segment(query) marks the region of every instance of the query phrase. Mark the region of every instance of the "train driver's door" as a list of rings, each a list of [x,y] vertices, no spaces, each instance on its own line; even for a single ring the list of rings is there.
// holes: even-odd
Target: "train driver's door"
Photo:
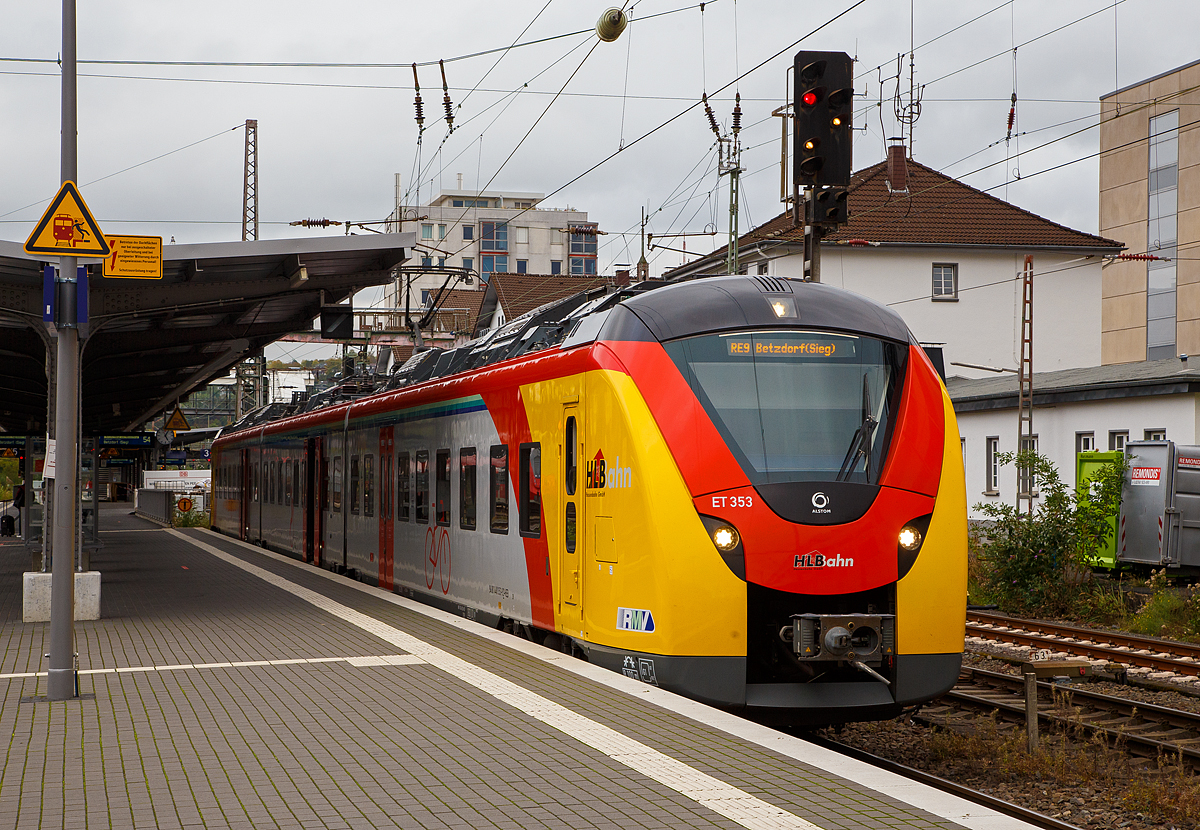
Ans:
[[[585,535],[581,530],[583,484],[579,462],[582,456],[582,431],[580,421],[580,408],[574,403],[564,404],[562,440],[559,456],[562,481],[561,496],[562,524],[560,560],[561,564],[560,612],[564,626],[574,632],[582,630],[583,571],[581,566]]]

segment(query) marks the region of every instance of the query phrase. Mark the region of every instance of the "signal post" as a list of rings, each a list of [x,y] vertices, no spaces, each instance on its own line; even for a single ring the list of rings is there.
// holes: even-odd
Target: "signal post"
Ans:
[[[793,177],[797,207],[803,204],[805,231],[805,279],[820,282],[820,239],[827,228],[834,228],[848,221],[848,196],[852,159],[853,60],[845,52],[800,51],[794,56],[794,164]],[[798,191],[802,184],[806,188],[802,203]]]

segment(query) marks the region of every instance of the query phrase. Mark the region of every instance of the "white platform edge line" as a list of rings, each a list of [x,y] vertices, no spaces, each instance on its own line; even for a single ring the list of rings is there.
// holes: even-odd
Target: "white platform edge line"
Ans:
[[[183,540],[383,640],[424,658],[426,662],[471,685],[543,723],[595,749],[621,764],[669,788],[750,830],[822,830],[819,826],[641,743],[636,740],[390,625],[290,580],[184,534],[172,531]]]
[[[940,818],[955,822],[971,830],[1032,830],[1032,825],[989,808],[937,789],[744,719],[710,706],[543,647],[515,636],[388,591],[373,587],[223,534],[218,534],[218,538],[270,559],[449,625],[618,691],[644,699],[662,708],[871,789]],[[165,529],[183,540],[205,548],[211,547],[175,529]]]
[[[275,660],[139,666],[131,667],[109,667],[78,670],[81,676],[91,676],[109,674],[147,673],[186,670],[209,670],[226,668],[270,667],[304,665],[319,665],[343,662],[355,667],[381,667],[419,664],[426,662],[413,654],[392,654],[388,655],[365,655],[349,657],[292,658]],[[0,674],[0,680],[9,680],[47,677],[47,671]]]

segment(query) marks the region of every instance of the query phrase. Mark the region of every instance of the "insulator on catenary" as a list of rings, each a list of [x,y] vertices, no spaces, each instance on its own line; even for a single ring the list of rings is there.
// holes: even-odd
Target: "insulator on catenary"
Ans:
[[[1010,111],[1008,116],[1006,140],[1011,139],[1013,126],[1015,121],[1015,106],[1017,98],[1015,93],[1012,94]]]
[[[318,227],[341,226],[342,222],[325,218],[321,219],[316,219],[308,218],[301,220],[293,221],[288,224],[291,226],[314,227]]]
[[[733,111],[732,122],[732,130],[734,134],[740,133],[741,123],[740,125],[742,112],[740,105],[740,91],[735,96],[735,107]]]
[[[712,130],[717,137],[720,138],[720,130],[714,114],[710,105],[709,105],[706,93],[702,94],[702,98],[707,116]]]
[[[423,102],[420,93],[419,82],[417,72],[417,66],[414,61],[412,68],[414,77],[415,101],[416,116],[415,119],[418,125],[419,129],[423,131],[424,127]]]
[[[448,92],[448,88],[443,61],[439,60],[439,65],[441,72],[443,82],[444,96],[444,104],[448,128],[452,133],[454,128],[453,122],[454,118],[452,103]]]

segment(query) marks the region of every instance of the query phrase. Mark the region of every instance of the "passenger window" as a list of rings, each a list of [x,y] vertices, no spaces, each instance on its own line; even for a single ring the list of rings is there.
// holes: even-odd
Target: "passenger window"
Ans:
[[[303,491],[302,486],[304,462],[298,460],[293,462],[292,466],[293,474],[293,504],[298,506],[303,504]]]
[[[576,550],[576,505],[573,501],[566,504],[565,528],[564,537],[567,552],[572,553]]]
[[[364,455],[363,484],[364,491],[363,508],[364,515],[370,517],[374,517],[375,497],[374,472],[374,461],[375,459],[373,454]]]
[[[341,456],[334,456],[332,477],[333,481],[333,493],[332,498],[333,512],[341,512],[342,506],[342,469],[341,464],[342,460]]]
[[[450,500],[451,462],[450,450],[437,450],[436,457],[436,523],[440,526],[450,526]]]
[[[253,500],[256,504],[260,502],[260,464],[255,462],[252,466],[252,478]]]
[[[271,460],[267,469],[267,478],[266,497],[267,503],[274,504],[276,500],[275,488],[276,476],[276,462]]]
[[[519,467],[519,488],[520,492],[519,531],[522,536],[541,538],[541,472],[540,443],[520,444]]]
[[[293,462],[289,460],[284,462],[284,480],[285,484],[284,491],[284,502],[285,506],[291,506],[293,502],[293,491],[292,474]]]
[[[428,464],[429,465],[428,451],[418,451],[416,455],[416,522],[424,524],[429,524]]]
[[[393,499],[392,492],[392,457],[390,453],[381,456],[380,484],[381,500],[381,517],[386,520],[391,520],[392,503]]]
[[[575,495],[577,482],[577,455],[576,420],[574,416],[569,416],[567,420],[565,434],[565,479],[567,495]]]
[[[357,515],[360,511],[360,489],[361,479],[359,461],[359,457],[356,455],[350,457],[350,476],[349,487],[350,513]]]
[[[410,465],[410,454],[405,452],[399,454],[397,458],[397,493],[398,499],[396,521],[410,521],[410,500],[411,496]]]
[[[460,527],[469,530],[476,530],[476,451],[474,447],[460,449]]]
[[[492,533],[508,534],[508,506],[509,502],[508,487],[508,445],[491,446],[490,455],[490,475],[489,490],[490,512],[490,529]]]

